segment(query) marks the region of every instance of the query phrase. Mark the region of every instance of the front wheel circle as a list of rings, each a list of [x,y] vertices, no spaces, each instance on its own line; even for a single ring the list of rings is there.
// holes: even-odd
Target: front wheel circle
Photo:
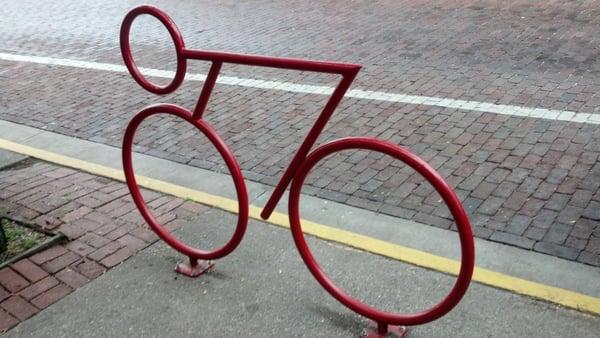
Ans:
[[[303,260],[315,278],[333,297],[352,310],[379,323],[386,323],[392,325],[417,325],[426,323],[442,317],[458,304],[464,295],[470,283],[474,266],[474,242],[469,220],[459,199],[451,188],[437,172],[423,160],[400,146],[372,138],[351,137],[336,140],[320,146],[309,155],[302,164],[292,182],[289,201],[289,215],[292,234],[296,245]],[[308,174],[315,165],[326,157],[336,152],[349,149],[358,149],[379,152],[395,158],[407,164],[425,178],[439,193],[451,212],[457,224],[461,248],[461,267],[456,281],[453,287],[446,297],[436,305],[428,309],[414,313],[393,313],[385,312],[370,306],[352,297],[335,284],[327,275],[313,256],[306,242],[302,229],[299,207],[301,189]]]

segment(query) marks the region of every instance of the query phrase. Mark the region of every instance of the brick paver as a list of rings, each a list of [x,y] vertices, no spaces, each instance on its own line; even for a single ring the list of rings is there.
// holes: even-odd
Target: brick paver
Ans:
[[[253,4],[186,1],[162,4],[180,26],[188,46],[277,55],[341,60],[365,64],[355,86],[364,89],[566,110],[595,114],[600,111],[600,64],[596,50],[600,33],[600,2],[482,1],[446,2],[325,2],[321,3],[260,1]],[[597,235],[600,224],[600,128],[596,125],[550,121],[438,107],[352,99],[345,99],[320,141],[351,135],[379,137],[404,146],[431,163],[453,186],[469,211],[477,236],[598,266]],[[194,107],[200,83],[186,83],[174,94],[161,99],[143,92],[127,75],[79,69],[0,61],[1,75],[10,79],[0,99],[0,118],[119,147],[125,125],[134,112],[151,103],[166,101]],[[205,115],[234,151],[247,178],[273,186],[325,100],[324,96],[218,85]],[[450,215],[431,188],[402,165],[372,153],[344,153],[326,160],[310,177],[304,193],[445,228],[451,227]],[[96,2],[93,6],[56,1],[44,11],[22,10],[35,7],[33,2],[12,2],[4,9],[26,14],[9,18],[0,30],[6,38],[0,41],[0,52],[55,56],[122,64],[116,39],[121,16],[137,2]],[[50,228],[58,228],[75,239],[91,232],[112,241],[138,229],[133,206],[121,199],[128,193],[120,185],[93,181],[80,174],[82,186],[72,191],[60,178],[75,174],[47,167],[47,173],[4,188],[1,196],[26,203],[19,211]],[[189,126],[161,116],[143,125],[135,151],[216,171],[225,170],[214,149]],[[164,69],[173,68],[172,47],[158,26],[147,20],[135,52],[143,65]],[[226,66],[224,74],[305,83],[333,83],[330,76]],[[102,223],[85,212],[104,206],[100,213],[124,222],[119,226]],[[98,261],[116,254],[127,256],[126,249],[103,246]],[[207,70],[203,63],[189,63],[191,72]],[[78,197],[72,202],[65,202],[62,193]],[[86,243],[81,255],[94,246]],[[175,217],[167,212],[163,220]]]
[[[122,215],[106,205],[117,205],[132,207],[133,203],[129,196],[122,193],[125,184],[33,160],[27,160],[17,166],[0,172],[0,184],[5,194],[0,201],[0,210],[20,219],[27,219],[54,232],[61,232],[67,235],[69,242],[52,247],[0,270],[0,332],[10,329],[20,322],[29,318],[120,263],[159,238],[148,228],[140,215]],[[210,208],[198,204],[144,190],[144,195],[149,202],[159,199],[158,207],[152,210],[158,215],[171,215],[175,222],[182,217],[189,217],[192,212],[197,215]],[[38,204],[44,212],[31,209],[29,196],[36,196],[57,186],[68,192],[85,191],[85,194],[65,193],[50,202],[40,200]],[[92,207],[86,204],[90,198],[104,201]],[[46,182],[41,185],[30,182]],[[39,179],[45,176],[51,180]]]
[[[26,278],[32,283],[34,283],[48,276],[48,273],[35,264],[31,261],[29,259],[25,258],[16,263],[11,266],[13,270],[14,270]]]
[[[37,313],[39,310],[21,297],[19,296],[13,296],[0,303],[0,307],[1,307],[5,310],[13,315],[17,318],[22,321],[27,319]]]
[[[9,268],[3,268],[0,272],[0,284],[7,290],[11,292],[16,292],[28,286],[29,282],[24,278],[11,269]]]

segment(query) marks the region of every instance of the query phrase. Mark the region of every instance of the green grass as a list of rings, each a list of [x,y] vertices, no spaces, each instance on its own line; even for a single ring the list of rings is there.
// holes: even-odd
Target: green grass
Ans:
[[[45,241],[48,236],[42,233],[33,230],[6,219],[0,219],[0,222],[4,230],[7,242],[7,251],[0,253],[0,262],[3,262]]]

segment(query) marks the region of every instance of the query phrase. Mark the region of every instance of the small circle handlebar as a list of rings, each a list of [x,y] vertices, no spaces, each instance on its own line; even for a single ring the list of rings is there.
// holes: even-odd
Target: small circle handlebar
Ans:
[[[122,55],[124,62],[130,73],[137,83],[145,89],[153,93],[161,95],[168,94],[176,90],[182,83],[186,73],[187,61],[183,54],[185,44],[182,36],[178,28],[171,18],[164,12],[155,6],[147,5],[142,5],[131,10],[125,17],[122,23],[120,31],[120,46]],[[177,68],[174,77],[170,83],[164,86],[160,86],[153,83],[146,79],[134,61],[130,46],[130,32],[133,21],[141,14],[151,15],[160,21],[168,31],[173,41],[176,50],[177,60]]]

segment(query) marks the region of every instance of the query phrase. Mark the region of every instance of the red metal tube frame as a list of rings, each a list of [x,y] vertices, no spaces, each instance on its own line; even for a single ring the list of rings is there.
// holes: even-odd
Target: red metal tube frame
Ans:
[[[198,119],[202,117],[207,102],[219,72],[221,64],[226,63],[275,68],[291,69],[295,70],[339,74],[342,78],[297,152],[294,156],[266,204],[261,214],[262,219],[268,219],[291,181],[296,171],[304,160],[347,91],[362,65],[346,63],[253,55],[225,52],[186,49],[183,37],[175,24],[169,16],[158,8],[148,5],[143,5],[133,9],[125,17],[120,30],[120,44],[122,54],[125,64],[133,77],[142,87],[151,92],[162,95],[170,93],[177,89],[183,81],[187,67],[187,59],[194,59],[208,61],[213,63],[194,112],[194,117]],[[165,26],[173,40],[177,57],[177,69],[173,80],[167,85],[162,87],[154,84],[147,80],[138,69],[132,55],[129,38],[131,26],[135,18],[143,14],[154,16]]]
[[[131,120],[126,129],[123,144],[122,157],[126,181],[134,202],[145,220],[161,239],[178,251],[192,258],[206,260],[221,258],[232,252],[241,242],[247,226],[249,210],[249,204],[247,191],[242,173],[234,155],[210,125],[204,121],[194,118],[192,113],[181,107],[170,104],[159,104],[149,106],[141,111]],[[133,140],[138,127],[146,118],[157,114],[169,114],[180,118],[195,126],[201,133],[205,135],[216,148],[224,160],[232,176],[238,199],[238,222],[232,238],[223,247],[210,251],[200,250],[189,246],[179,240],[166,229],[161,226],[147,206],[140,191],[134,172],[132,154]]]
[[[254,55],[225,52],[187,49],[179,29],[168,15],[154,6],[145,5],[134,8],[125,16],[120,32],[120,42],[123,59],[132,76],[142,87],[151,92],[162,95],[170,93],[177,89],[184,80],[188,59],[210,61],[212,65],[193,113],[181,107],[167,104],[150,106],[137,114],[127,127],[123,145],[123,161],[127,182],[134,200],[145,219],[159,236],[178,251],[197,259],[213,259],[222,257],[234,250],[243,237],[248,219],[248,199],[242,173],[232,153],[214,130],[202,118],[223,63],[339,74],[342,78],[273,191],[261,214],[264,219],[268,219],[287,187],[291,184],[289,204],[291,227],[295,242],[303,259],[311,272],[323,287],[339,301],[354,311],[376,321],[378,325],[378,332],[385,333],[388,325],[412,325],[421,324],[437,319],[452,309],[461,299],[469,286],[474,266],[474,246],[469,220],[457,196],[439,174],[422,160],[402,147],[372,138],[348,138],[333,141],[319,147],[309,155],[311,149],[362,66],[355,64]],[[308,249],[301,228],[299,212],[299,201],[302,184],[313,166],[328,155],[338,151],[355,148],[382,152],[406,163],[426,178],[441,195],[451,212],[457,224],[461,246],[461,267],[456,284],[445,299],[431,309],[413,314],[390,314],[371,307],[351,297],[333,283],[324,273]],[[132,156],[133,137],[138,126],[145,118],[158,113],[172,114],[192,124],[210,140],[224,159],[232,175],[238,196],[239,208],[238,225],[230,241],[221,248],[211,252],[195,249],[180,242],[159,224],[148,209],[139,190],[133,171]],[[149,82],[139,70],[132,56],[129,38],[131,26],[135,18],[143,14],[154,16],[165,26],[173,40],[177,57],[177,69],[171,82],[163,87]]]

